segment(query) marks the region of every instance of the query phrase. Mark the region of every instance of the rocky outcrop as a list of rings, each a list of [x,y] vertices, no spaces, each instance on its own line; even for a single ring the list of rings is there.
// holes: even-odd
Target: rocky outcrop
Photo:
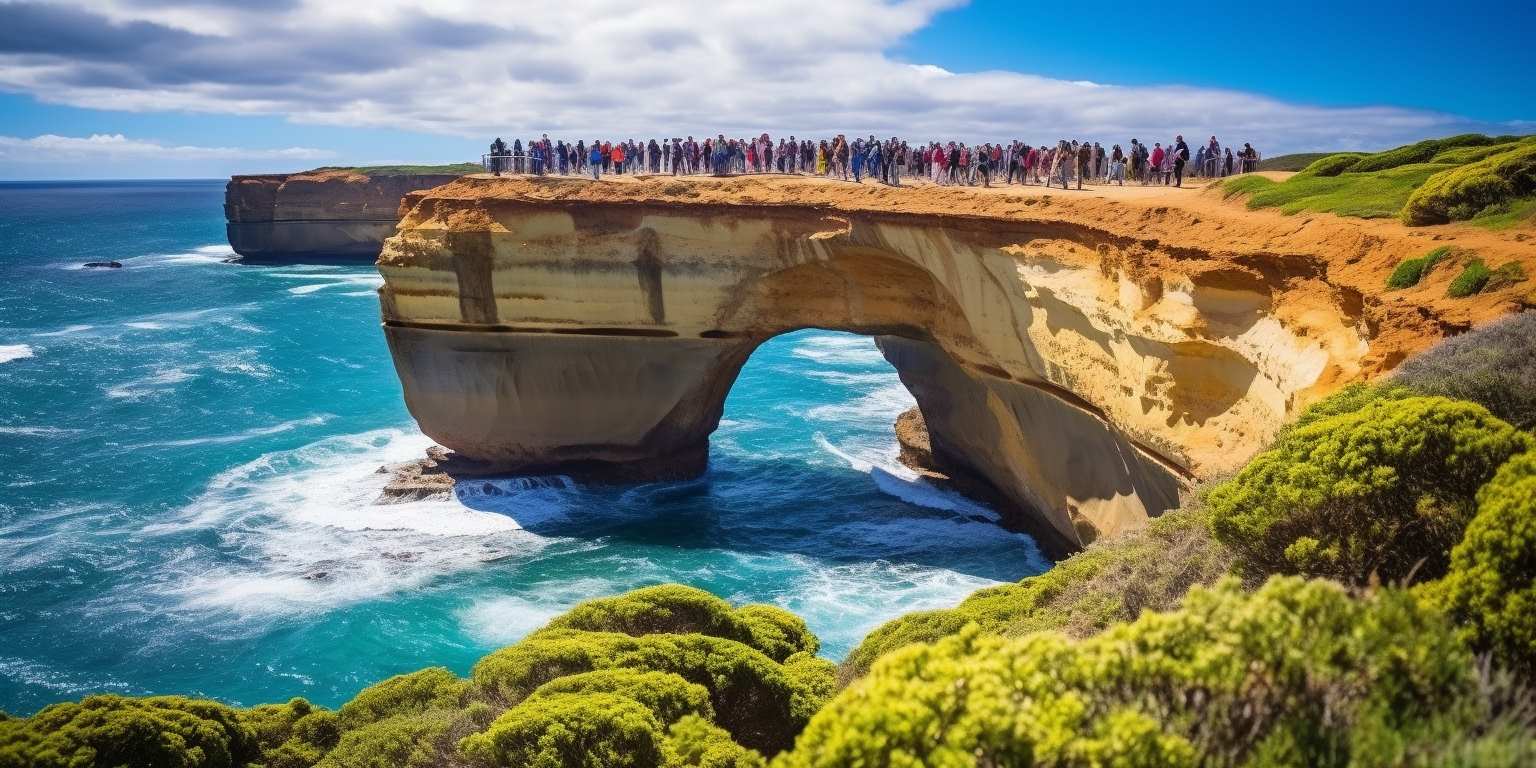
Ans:
[[[793,180],[658,180],[595,184],[573,180],[469,178],[405,199],[400,227],[379,256],[385,330],[408,405],[425,432],[455,452],[510,471],[534,473],[616,467],[631,477],[687,475],[701,470],[727,394],[742,364],[762,341],[789,330],[815,326],[872,335],[919,403],[937,462],[981,479],[1005,501],[1003,512],[1058,552],[1133,526],[1173,506],[1189,479],[1237,467],[1299,407],[1348,381],[1375,375],[1464,320],[1452,306],[1380,300],[1364,288],[1423,243],[1348,232],[1349,223],[1299,222],[1221,207],[1204,212],[1139,201],[1043,197],[932,188],[904,190]],[[1308,244],[1347,250],[1348,266],[1338,266]]]
[[[228,238],[233,251],[247,259],[343,258],[376,259],[384,240],[393,233],[398,220],[400,202],[406,194],[445,184],[460,177],[455,174],[367,174],[343,170],[323,170],[292,174],[233,176],[226,187],[225,213]]]

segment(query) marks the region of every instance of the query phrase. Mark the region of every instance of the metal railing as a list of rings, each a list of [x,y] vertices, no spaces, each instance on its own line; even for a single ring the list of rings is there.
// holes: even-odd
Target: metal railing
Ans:
[[[539,174],[544,173],[544,158],[526,153],[508,153],[489,153],[481,155],[481,165],[488,172],[499,175],[504,174],[522,174],[526,173]]]

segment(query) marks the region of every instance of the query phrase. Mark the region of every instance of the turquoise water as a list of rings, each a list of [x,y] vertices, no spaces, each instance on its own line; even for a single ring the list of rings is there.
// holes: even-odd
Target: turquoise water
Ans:
[[[707,475],[692,482],[579,488],[560,478],[507,480],[460,491],[457,500],[376,506],[382,464],[416,458],[427,445],[404,408],[377,321],[377,273],[362,265],[243,266],[223,263],[222,182],[0,184],[0,708],[17,714],[91,692],[196,694],[248,705],[302,695],[331,706],[382,677],[440,663],[463,673],[485,652],[514,641],[578,600],[669,580],[696,585],[738,602],[771,601],[802,614],[824,641],[823,654],[838,659],[879,622],[906,611],[952,604],[979,587],[1047,568],[1028,537],[995,527],[986,508],[923,484],[896,464],[891,422],[911,400],[869,339],[813,330],[778,337],[756,351],[728,399]],[[80,270],[84,260],[122,260],[121,270]]]

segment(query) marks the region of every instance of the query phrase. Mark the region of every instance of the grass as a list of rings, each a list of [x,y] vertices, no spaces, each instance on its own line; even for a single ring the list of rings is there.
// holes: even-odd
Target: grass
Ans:
[[[1434,174],[1456,167],[1442,164],[1417,163],[1372,173],[1347,173],[1336,176],[1300,175],[1279,183],[1262,177],[1245,176],[1226,183],[1225,192],[1228,197],[1241,194],[1250,195],[1246,205],[1251,209],[1274,207],[1289,215],[1305,211],[1323,212],[1366,218],[1387,218],[1397,216],[1412,193]]]
[[[1436,263],[1451,252],[1451,248],[1447,246],[1442,246],[1432,250],[1422,257],[1411,259],[1407,259],[1399,263],[1387,280],[1387,286],[1391,289],[1405,289],[1417,285]]]
[[[1361,173],[1381,171],[1408,165],[1429,162],[1438,155],[1449,150],[1471,147],[1481,147],[1516,142],[1522,137],[1508,136],[1492,137],[1479,134],[1464,134],[1444,138],[1427,140],[1368,155],[1349,169],[1349,173]]]
[[[1320,158],[1309,164],[1299,172],[1304,175],[1329,177],[1337,176],[1349,169],[1367,155],[1363,153],[1346,153],[1330,154]]]
[[[1496,206],[1485,210],[1468,221],[1472,224],[1490,230],[1504,230],[1523,225],[1536,224],[1536,196],[1514,200],[1501,207]]]
[[[408,175],[453,174],[463,175],[483,172],[483,167],[475,162],[438,165],[391,165],[348,167],[338,167],[328,166],[315,169],[315,171],[349,171],[371,176],[380,175]]]
[[[1257,171],[1300,171],[1317,160],[1335,154],[1324,152],[1316,152],[1312,153],[1297,153],[1277,156],[1261,160],[1257,167]]]
[[[1463,298],[1477,294],[1486,286],[1493,273],[1481,259],[1473,259],[1451,283],[1448,288],[1447,295],[1453,298]]]

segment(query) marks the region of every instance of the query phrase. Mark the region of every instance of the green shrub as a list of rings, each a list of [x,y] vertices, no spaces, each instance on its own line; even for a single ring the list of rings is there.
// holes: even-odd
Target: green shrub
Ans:
[[[781,666],[758,651],[737,641],[697,634],[631,636],[617,633],[566,631],[538,632],[523,641],[484,657],[475,666],[471,678],[482,695],[510,702],[518,701],[539,686],[560,677],[594,670],[618,667],[672,673],[708,689],[717,722],[731,732],[739,743],[770,754],[788,746],[810,715],[796,705],[814,694],[800,689]]]
[[[872,631],[845,659],[839,673],[844,682],[864,675],[875,660],[899,648],[954,635],[968,624],[976,624],[986,633],[1018,636],[1040,630],[1060,630],[1077,637],[1089,636],[1118,621],[1132,621],[1144,611],[1173,609],[1192,585],[1211,584],[1231,571],[1231,554],[1211,537],[1205,510],[1194,507],[1166,512],[1145,529],[1098,541],[1042,574],[1011,584],[978,590],[954,608],[907,613]]]
[[[1530,447],[1533,439],[1492,416],[1481,406],[1434,396],[1372,401],[1356,412],[1324,418],[1290,432],[1271,449],[1257,456],[1233,478],[1212,488],[1206,495],[1214,535],[1237,553],[1242,567],[1253,576],[1281,573],[1323,576],[1362,586],[1376,577],[1391,583],[1411,577],[1436,579],[1445,572],[1448,557],[1475,509],[1475,493],[1507,458]]]
[[[799,722],[807,722],[836,692],[837,664],[803,651],[793,655],[783,662],[784,672],[795,692],[791,707],[792,716]]]
[[[1454,298],[1464,298],[1479,293],[1485,286],[1493,274],[1486,266],[1481,259],[1473,259],[1450,284],[1447,290],[1447,295]]]
[[[1318,159],[1301,169],[1299,173],[1311,176],[1331,177],[1339,175],[1353,166],[1366,156],[1364,153],[1349,152],[1328,155]]]
[[[1441,224],[1449,221],[1469,219],[1488,209],[1508,204],[1516,199],[1536,193],[1536,143],[1522,143],[1512,150],[1490,156],[1482,160],[1440,172],[1426,180],[1407,200],[1402,211],[1402,219],[1409,225]]]
[[[1293,422],[1282,428],[1276,438],[1277,442],[1285,439],[1289,434],[1318,421],[1336,416],[1354,413],[1371,404],[1383,400],[1397,400],[1413,396],[1415,391],[1394,383],[1372,384],[1357,382],[1345,386],[1323,399],[1309,406],[1300,413]]]
[[[1479,507],[1460,544],[1453,551],[1449,573],[1442,587],[1449,610],[1468,628],[1477,648],[1491,650],[1506,663],[1529,674],[1536,672],[1536,452],[1527,452],[1508,461],[1479,495]]]
[[[1445,138],[1426,140],[1369,155],[1361,159],[1349,169],[1349,173],[1375,172],[1399,167],[1410,164],[1429,162],[1438,155],[1449,150],[1466,147],[1479,147],[1510,143],[1518,137],[1506,136],[1494,137],[1478,134],[1464,134]]]
[[[795,654],[804,652],[814,654],[820,650],[819,641],[800,617],[780,607],[764,604],[749,604],[736,609],[736,615],[747,627],[750,640],[748,644],[764,653],[771,658],[782,661]]]
[[[1404,362],[1393,375],[1392,381],[1399,389],[1472,401],[1482,405],[1499,418],[1523,430],[1536,430],[1536,311],[1508,316],[1463,334],[1443,340],[1434,347]]]
[[[577,630],[621,633],[635,636],[666,633],[682,634],[697,633],[739,641],[756,648],[775,660],[781,660],[798,651],[817,649],[816,640],[799,617],[772,606],[752,604],[736,610],[727,602],[703,590],[676,584],[667,584],[630,591],[622,595],[583,602],[549,623],[544,631]]]
[[[212,701],[171,696],[128,698],[112,695],[99,695],[46,707],[31,718],[5,721],[0,732],[0,768],[115,768],[119,766],[173,766],[177,768],[231,768],[260,760],[260,750],[254,730],[242,722],[239,711]]]
[[[1461,147],[1444,151],[1436,155],[1431,161],[1445,163],[1462,165],[1480,161],[1490,156],[1514,149],[1524,143],[1530,143],[1532,136],[1518,141],[1507,142],[1483,146]]]
[[[670,727],[666,740],[667,766],[671,768],[765,768],[765,762],[759,753],[745,748],[731,740],[729,733],[700,717],[691,715],[683,718]]]
[[[316,764],[314,768],[435,768],[445,764],[452,753],[452,744],[446,742],[455,722],[463,715],[457,710],[441,709],[386,717],[344,733],[336,747]]]
[[[1276,578],[1252,595],[1231,580],[1216,589],[1194,588],[1179,611],[1149,614],[1078,642],[1054,633],[1036,633],[1017,640],[986,635],[974,626],[939,643],[912,646],[886,656],[813,719],[793,750],[776,761],[776,768],[856,766],[920,766],[970,768],[980,765],[1084,766],[1303,765],[1323,766],[1428,764],[1448,746],[1444,736],[1477,721],[1484,714],[1471,703],[1475,677],[1471,657],[1444,620],[1398,590],[1359,601],[1331,582]]]
[[[604,693],[619,695],[634,700],[649,709],[661,724],[669,724],[691,714],[708,718],[713,716],[709,691],[700,685],[688,682],[676,674],[619,668],[600,670],[557,678],[539,687],[528,699],[571,694]]]
[[[1436,263],[1451,253],[1450,246],[1441,246],[1430,251],[1422,257],[1411,259],[1407,259],[1399,263],[1387,280],[1388,287],[1392,289],[1403,289],[1417,285]]]
[[[337,744],[341,729],[337,714],[314,706],[302,698],[295,698],[284,704],[253,707],[241,713],[242,722],[252,729],[262,754],[263,768],[307,768],[313,765]]]
[[[461,707],[470,684],[445,668],[435,667],[393,677],[362,690],[338,711],[343,729],[353,729],[391,716],[420,713],[428,710]]]
[[[613,694],[589,693],[556,695],[525,701],[498,717],[485,732],[471,735],[461,741],[459,747],[462,753],[481,764],[517,768],[657,768],[663,764],[663,736],[660,724],[647,708],[629,698]]]

